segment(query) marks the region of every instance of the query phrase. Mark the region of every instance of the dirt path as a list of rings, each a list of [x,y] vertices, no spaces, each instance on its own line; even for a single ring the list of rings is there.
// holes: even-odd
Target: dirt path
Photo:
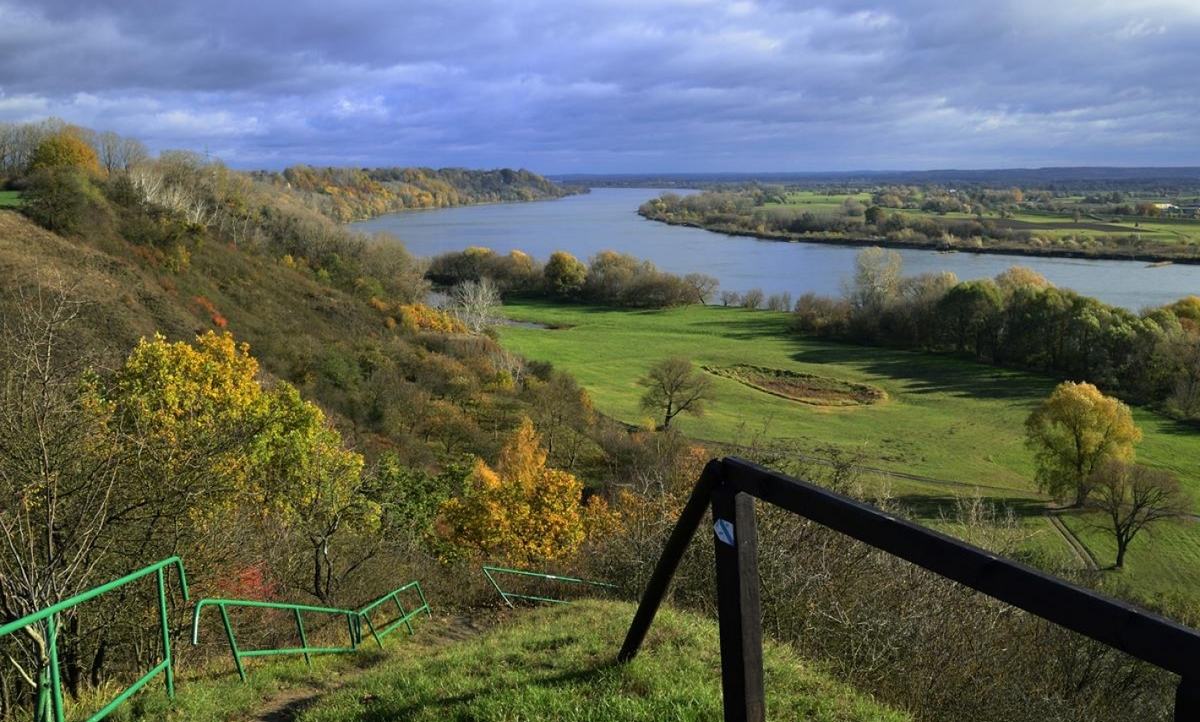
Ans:
[[[263,701],[257,708],[238,718],[238,722],[293,722],[301,712],[370,670],[370,666],[351,668],[341,673],[335,681],[327,683],[315,683],[310,686],[292,688],[280,690]],[[460,616],[447,616],[414,622],[415,636],[423,647],[434,647],[456,643],[482,634],[497,623],[497,619]]]
[[[1048,509],[1045,514],[1050,524],[1058,533],[1071,550],[1082,568],[1094,571],[1098,571],[1100,567],[1092,553],[1078,538],[1062,520],[1060,512]]]

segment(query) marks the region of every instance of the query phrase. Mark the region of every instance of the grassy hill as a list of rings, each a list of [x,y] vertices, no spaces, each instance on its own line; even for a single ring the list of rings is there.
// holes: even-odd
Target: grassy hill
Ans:
[[[385,720],[507,722],[522,720],[552,720],[606,722],[720,719],[721,705],[718,635],[715,622],[667,608],[660,612],[640,655],[626,666],[614,663],[635,608],[627,603],[588,601],[570,605],[517,612],[481,636],[462,639],[437,631],[438,623],[421,623],[414,637],[397,636],[382,653],[367,652],[371,664],[365,671],[347,666],[351,660],[334,661],[339,674],[317,672],[322,684],[302,696],[308,699],[295,718],[300,722],[381,722]],[[831,722],[907,720],[907,715],[888,709],[804,663],[785,647],[769,644],[764,649],[768,719],[800,719]],[[212,690],[228,688],[228,681],[181,680],[178,702],[171,708],[159,693],[143,695],[137,719],[185,719],[200,722],[243,716],[252,709],[275,706],[243,692],[228,698]],[[288,665],[265,665],[252,671],[252,679],[272,676],[270,669],[290,670]],[[291,687],[299,680],[289,671],[272,678]],[[258,695],[267,693],[261,683]]]

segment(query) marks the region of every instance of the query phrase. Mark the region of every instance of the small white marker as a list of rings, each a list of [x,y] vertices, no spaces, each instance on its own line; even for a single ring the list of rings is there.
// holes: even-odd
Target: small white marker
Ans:
[[[735,546],[735,541],[734,526],[732,522],[722,519],[718,519],[714,525],[714,532],[717,538],[726,545]]]

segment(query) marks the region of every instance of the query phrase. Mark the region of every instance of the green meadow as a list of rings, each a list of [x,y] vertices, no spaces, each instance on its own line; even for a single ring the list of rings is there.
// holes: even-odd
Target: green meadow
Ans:
[[[818,455],[832,446],[861,456],[866,467],[954,483],[950,485],[897,476],[889,482],[892,492],[924,519],[934,519],[958,495],[976,494],[1014,506],[1051,556],[1065,558],[1041,514],[1047,501],[1033,484],[1033,456],[1023,445],[1023,422],[1030,410],[1054,389],[1057,379],[972,363],[946,356],[819,341],[789,334],[790,314],[725,307],[693,307],[660,311],[635,311],[523,302],[506,305],[509,318],[554,326],[548,329],[505,326],[499,333],[504,346],[531,359],[548,361],[574,375],[592,396],[599,411],[622,422],[645,426],[660,421],[639,409],[640,379],[655,362],[672,355],[683,355],[699,366],[723,367],[750,364],[869,385],[885,391],[886,399],[872,404],[822,407],[783,398],[713,374],[714,393],[703,417],[678,416],[673,425],[697,440],[747,444],[758,438],[785,441],[803,453]],[[1131,579],[1147,578],[1147,590],[1200,586],[1200,540],[1200,526],[1190,525],[1134,541],[1124,573]],[[1194,497],[1200,502],[1200,434],[1195,427],[1135,408],[1135,420],[1146,436],[1138,448],[1138,461],[1175,472]],[[1072,522],[1103,566],[1112,562],[1100,533],[1090,534]]]
[[[11,208],[19,207],[22,203],[21,199],[21,195],[19,191],[0,191],[0,208],[10,207]]]

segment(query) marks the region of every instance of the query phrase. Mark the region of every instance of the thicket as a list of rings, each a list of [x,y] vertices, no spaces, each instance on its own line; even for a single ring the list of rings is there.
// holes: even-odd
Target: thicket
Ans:
[[[558,300],[616,307],[665,308],[708,303],[720,285],[716,278],[700,273],[690,273],[682,277],[659,270],[652,262],[638,259],[630,254],[605,251],[595,254],[585,263],[564,251],[555,251],[545,264],[517,250],[502,256],[487,248],[471,247],[463,250],[444,253],[431,259],[425,277],[439,288],[452,288],[461,284],[488,280],[503,294],[544,296]]]

